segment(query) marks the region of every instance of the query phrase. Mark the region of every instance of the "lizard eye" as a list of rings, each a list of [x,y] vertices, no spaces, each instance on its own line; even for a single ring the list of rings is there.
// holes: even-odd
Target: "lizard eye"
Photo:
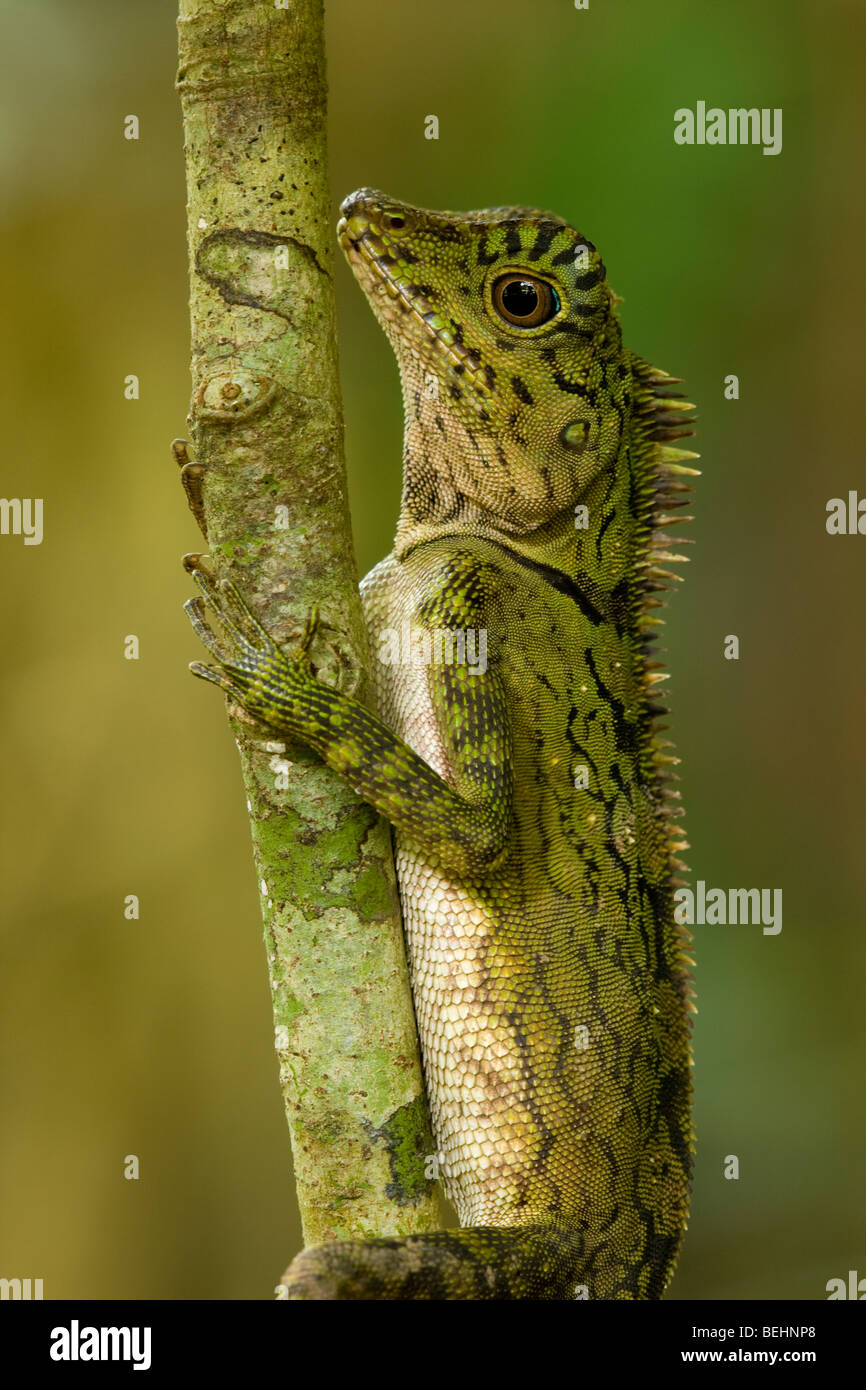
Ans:
[[[492,286],[493,305],[497,312],[507,323],[520,328],[534,328],[553,318],[560,308],[560,300],[554,288],[547,282],[529,275],[511,272],[498,278]]]

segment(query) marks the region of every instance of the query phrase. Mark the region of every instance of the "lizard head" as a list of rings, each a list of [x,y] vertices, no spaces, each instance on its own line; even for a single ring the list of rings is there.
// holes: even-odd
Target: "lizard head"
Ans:
[[[521,535],[569,513],[587,487],[616,461],[630,389],[614,302],[597,249],[571,226],[553,214],[517,206],[463,213],[431,212],[364,188],[344,200],[337,234],[352,268],[395,351],[401,373],[406,416],[403,528],[465,522]]]

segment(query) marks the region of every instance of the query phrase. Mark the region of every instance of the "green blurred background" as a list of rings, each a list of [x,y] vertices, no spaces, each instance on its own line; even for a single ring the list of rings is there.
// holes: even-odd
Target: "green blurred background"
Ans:
[[[676,595],[666,629],[694,875],[713,885],[783,887],[784,930],[774,938],[753,927],[697,927],[696,1095],[699,1150],[691,1227],[670,1297],[823,1298],[827,1279],[866,1269],[864,1011],[866,539],[825,534],[826,500],[866,484],[862,460],[863,193],[862,2],[595,0],[581,13],[567,0],[438,0],[436,5],[332,0],[327,9],[333,203],[362,183],[435,208],[525,201],[563,213],[599,246],[620,295],[627,344],[678,376],[700,408],[703,463],[688,584]],[[3,495],[45,497],[44,545],[1,536],[3,794],[0,1157],[0,1276],[44,1278],[45,1297],[266,1298],[299,1241],[244,797],[220,702],[191,681],[185,664],[201,654],[179,606],[190,591],[179,557],[199,542],[167,446],[184,428],[189,393],[184,170],[175,71],[174,0],[5,0],[0,6],[0,124]],[[338,283],[349,471],[361,571],[389,550],[398,504],[402,410],[390,351],[342,263]],[[784,152],[772,159],[755,148],[678,148],[672,139],[675,108],[707,104],[784,108]],[[122,659],[125,634],[141,637],[141,661]],[[725,634],[741,637],[740,662],[722,659]],[[740,375],[741,400],[723,400],[723,376]],[[142,121],[138,144],[121,138],[127,113]],[[124,401],[123,377],[140,375],[141,400]],[[123,898],[140,894],[141,919],[124,920]],[[124,1180],[124,1155],[140,1156],[140,1181]],[[422,138],[425,115],[439,115],[439,142]],[[727,1154],[740,1157],[739,1181],[722,1176]]]

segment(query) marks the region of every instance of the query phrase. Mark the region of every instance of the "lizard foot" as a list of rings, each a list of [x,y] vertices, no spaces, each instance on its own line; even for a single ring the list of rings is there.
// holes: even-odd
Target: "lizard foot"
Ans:
[[[215,667],[199,662],[190,662],[190,670],[197,676],[218,685],[235,699],[248,714],[273,727],[291,727],[300,696],[315,680],[310,663],[309,650],[318,626],[318,609],[309,611],[300,641],[294,651],[284,654],[250,610],[235,585],[226,578],[218,582],[202,565],[200,555],[185,556],[185,565],[203,593],[187,601],[184,607],[196,632],[215,660]],[[207,622],[206,609],[216,616],[222,635],[216,634]]]

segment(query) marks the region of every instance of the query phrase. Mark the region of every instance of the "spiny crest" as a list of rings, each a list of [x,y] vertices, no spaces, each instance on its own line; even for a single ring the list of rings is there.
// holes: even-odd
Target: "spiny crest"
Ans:
[[[687,563],[688,557],[673,548],[692,542],[670,537],[670,529],[694,519],[681,511],[689,505],[693,478],[700,474],[690,463],[700,456],[673,443],[694,434],[693,406],[675,389],[682,381],[636,358],[632,362],[636,388],[635,437],[638,476],[636,482],[641,503],[637,565],[640,573],[637,622],[642,654],[648,714],[651,721],[647,768],[660,788],[673,887],[685,886],[689,867],[680,856],[689,848],[681,822],[684,813],[674,784],[679,780],[674,769],[679,764],[672,741],[661,737],[667,726],[659,722],[668,712],[668,707],[655,702],[654,690],[669,675],[660,661],[656,660],[659,629],[665,622],[655,611],[667,605],[658,596],[683,578],[668,566]],[[679,959],[683,966],[694,963],[686,951],[693,935],[678,923]],[[695,1013],[689,976],[684,974],[684,992],[687,1007]]]

